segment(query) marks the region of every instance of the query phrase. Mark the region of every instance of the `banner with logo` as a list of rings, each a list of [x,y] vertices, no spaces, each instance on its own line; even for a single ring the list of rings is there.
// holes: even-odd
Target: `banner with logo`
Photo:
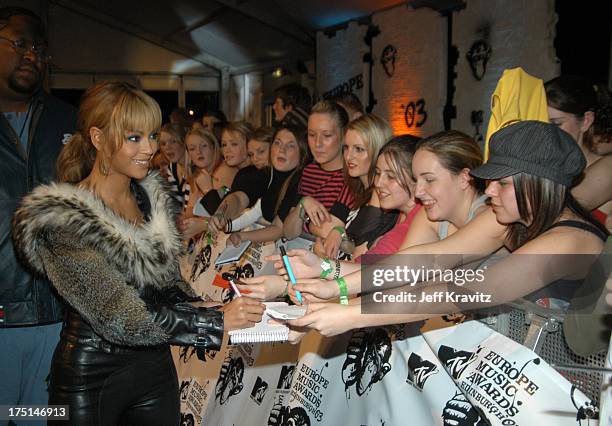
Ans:
[[[416,425],[475,425],[479,418],[478,413],[464,397],[419,332],[419,324],[361,329],[331,338],[325,338],[315,333],[310,333],[303,342],[288,398],[288,404],[275,404],[270,414],[270,424],[328,425],[341,424],[376,425],[401,425],[410,423]]]
[[[287,389],[296,362],[298,347],[287,344],[230,346],[226,341],[220,351],[206,351],[206,360],[200,361],[192,348],[172,348],[181,391],[181,415],[186,424],[239,424],[243,406],[257,406],[262,420],[267,418],[274,401],[273,395]],[[265,256],[276,253],[275,242],[251,244],[238,262],[216,267],[215,261],[229,243],[227,234],[219,233],[214,240],[205,234],[188,242],[187,253],[181,260],[181,274],[204,300],[226,303],[232,299],[227,280],[231,277],[242,278],[275,273],[273,264],[264,260]],[[292,248],[304,248],[311,243],[306,240],[297,239],[290,242]],[[283,389],[274,389],[272,385],[277,385],[283,376]],[[246,416],[244,424],[252,424]],[[255,224],[249,229],[256,229],[261,226]]]
[[[367,425],[455,425],[459,426],[510,425],[576,425],[580,416],[591,409],[589,399],[533,352],[475,320],[422,333],[420,323],[397,326],[360,329],[329,339],[311,331],[297,346],[288,344],[224,345],[220,351],[207,351],[205,361],[199,361],[191,348],[173,348],[181,392],[181,415],[183,425],[329,425],[344,424]],[[204,237],[193,244],[189,256],[182,264],[182,271],[200,295],[209,300],[228,301],[230,295],[226,280],[229,276],[242,277],[273,273],[272,265],[262,259],[275,251],[274,244],[253,244],[238,263],[215,268],[214,261],[224,248],[226,236],[222,233],[214,245]],[[289,248],[309,247],[312,242],[305,240],[293,241]]]
[[[592,408],[589,399],[536,354],[524,346],[498,333],[477,321],[468,321],[455,326],[423,333],[424,338],[468,400],[482,413],[490,423],[507,426],[518,425],[578,425],[580,414]]]

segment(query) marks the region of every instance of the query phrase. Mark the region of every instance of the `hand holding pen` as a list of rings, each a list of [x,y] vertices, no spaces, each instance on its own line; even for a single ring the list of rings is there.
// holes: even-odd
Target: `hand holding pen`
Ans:
[[[296,283],[296,279],[293,273],[285,248],[281,244],[280,249],[281,254],[281,258],[286,270],[290,281],[293,287]],[[302,304],[303,302],[302,296],[300,292],[296,290],[295,294],[299,304]]]

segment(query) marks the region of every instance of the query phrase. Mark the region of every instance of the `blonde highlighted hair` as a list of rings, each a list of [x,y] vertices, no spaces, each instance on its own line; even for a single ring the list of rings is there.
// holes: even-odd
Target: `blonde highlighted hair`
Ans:
[[[187,131],[189,130],[179,123],[166,123],[161,127],[160,131],[168,134],[171,138],[174,143],[180,144],[183,148],[185,152],[183,159],[182,165],[189,175],[189,159],[187,154],[186,141]]]
[[[387,121],[373,114],[366,114],[350,122],[346,128],[346,133],[350,130],[358,133],[365,144],[370,162],[368,173],[368,178],[369,186],[366,188],[358,177],[352,177],[349,175],[346,167],[344,167],[344,174],[345,180],[351,191],[355,200],[354,207],[361,207],[369,202],[372,194],[372,187],[376,166],[376,162],[380,151],[383,147],[393,135],[392,130]]]
[[[137,89],[128,83],[116,81],[110,81],[97,84],[88,89],[82,96],[77,117],[77,131],[72,136],[61,152],[57,162],[58,176],[59,181],[76,182],[81,181],[91,173],[97,155],[102,155],[99,165],[101,169],[108,167],[112,157],[121,147],[127,131],[141,131],[146,133],[155,131],[160,128],[162,116],[160,108],[156,101],[142,91]],[[98,153],[91,140],[90,131],[93,127],[100,129],[104,136],[104,149]]]
[[[189,136],[196,136],[202,139],[208,143],[211,147],[213,154],[213,161],[211,162],[207,172],[212,175],[213,172],[220,162],[220,158],[221,156],[219,143],[213,133],[209,131],[202,128],[195,128],[188,132],[185,138],[186,143]],[[188,177],[192,177],[195,171],[195,167],[191,161],[191,157],[188,152],[188,165],[187,169]]]
[[[252,124],[248,122],[244,121],[235,121],[227,123],[223,129],[222,134],[225,132],[235,132],[240,134],[244,140],[245,144],[251,139],[255,130]]]
[[[337,125],[339,129],[341,137],[343,137],[346,127],[349,122],[349,118],[346,110],[335,102],[327,100],[323,100],[316,103],[312,108],[309,115],[318,114],[326,114],[333,118]]]

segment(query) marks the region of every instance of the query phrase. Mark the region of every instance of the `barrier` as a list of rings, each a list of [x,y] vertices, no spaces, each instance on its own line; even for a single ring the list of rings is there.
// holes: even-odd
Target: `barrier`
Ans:
[[[180,383],[182,425],[386,425],[484,425],[488,423],[503,425],[576,425],[580,414],[591,408],[588,399],[534,353],[476,321],[468,322],[421,333],[421,323],[356,330],[333,338],[326,338],[314,332],[309,333],[300,344],[223,345],[220,351],[207,351],[205,361],[198,360],[193,350],[172,348]],[[225,246],[226,236],[222,233],[214,245],[204,237],[195,242],[190,253],[181,262],[181,270],[199,295],[208,300],[228,300],[229,293],[219,278],[227,275],[254,276],[273,272],[272,266],[262,259],[276,250],[274,243],[253,244],[237,264],[215,269],[214,261]],[[301,239],[290,242],[290,248],[310,247],[311,241]]]

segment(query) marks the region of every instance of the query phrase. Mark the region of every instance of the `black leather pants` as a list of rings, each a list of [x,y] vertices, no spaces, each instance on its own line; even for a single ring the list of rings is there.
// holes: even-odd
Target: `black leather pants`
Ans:
[[[178,425],[180,421],[180,407],[177,375],[168,345],[145,348],[135,348],[123,347],[108,343],[95,334],[76,312],[70,312],[62,330],[61,339],[55,351],[51,369],[50,394],[49,404],[56,405],[64,404],[69,406],[70,421],[66,422],[49,422],[49,424],[62,424],[95,426],[118,425],[161,425],[165,426]]]

